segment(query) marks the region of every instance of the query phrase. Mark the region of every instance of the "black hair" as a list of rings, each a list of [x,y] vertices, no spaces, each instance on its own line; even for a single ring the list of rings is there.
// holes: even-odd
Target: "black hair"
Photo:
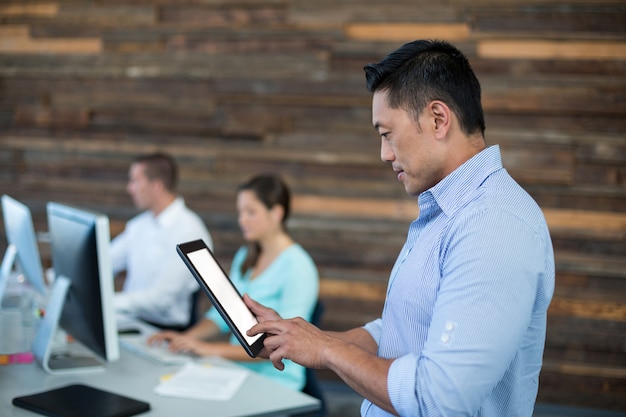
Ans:
[[[456,48],[447,42],[438,40],[418,40],[405,44],[389,54],[378,63],[370,63],[364,67],[368,92],[387,91],[389,105],[393,108],[403,108],[412,113],[416,119],[431,100],[439,100],[447,104],[458,117],[461,130],[468,135],[479,133],[484,135],[485,123],[481,100],[481,87],[466,57]]]

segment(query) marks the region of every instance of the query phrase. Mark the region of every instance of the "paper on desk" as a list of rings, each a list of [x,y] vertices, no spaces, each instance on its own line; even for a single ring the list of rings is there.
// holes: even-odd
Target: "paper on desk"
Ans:
[[[222,367],[192,363],[188,363],[171,377],[161,382],[154,390],[158,394],[167,396],[171,396],[187,398],[211,400],[227,400],[231,399],[244,382],[250,372],[242,368],[228,367]]]

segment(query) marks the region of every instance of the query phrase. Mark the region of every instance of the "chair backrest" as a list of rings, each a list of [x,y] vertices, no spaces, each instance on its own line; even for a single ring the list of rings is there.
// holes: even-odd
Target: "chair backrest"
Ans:
[[[199,300],[202,295],[202,289],[198,289],[191,294],[190,310],[190,314],[188,323],[186,327],[187,329],[191,327],[197,323],[199,319],[199,314],[198,310]]]
[[[311,318],[310,322],[314,325],[318,327],[320,326],[322,317],[325,309],[325,307],[322,301],[318,299],[314,308]]]

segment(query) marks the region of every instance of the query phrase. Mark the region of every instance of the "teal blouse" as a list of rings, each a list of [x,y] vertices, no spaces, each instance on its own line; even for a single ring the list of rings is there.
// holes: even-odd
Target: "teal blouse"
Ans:
[[[252,280],[250,278],[251,270],[242,275],[240,269],[248,251],[247,247],[241,247],[236,253],[231,264],[230,275],[231,280],[242,295],[247,294],[256,301],[278,312],[283,318],[302,317],[309,321],[318,298],[319,284],[319,277],[317,269],[310,255],[298,244],[292,244],[279,255],[263,272]],[[286,385],[296,390],[301,390],[305,382],[305,369],[298,364],[285,360],[285,369],[281,371],[275,369],[269,360],[238,363],[243,366]],[[228,332],[229,328],[215,308],[211,308],[204,316],[215,322],[222,332]],[[230,343],[238,345],[239,341],[231,334]]]

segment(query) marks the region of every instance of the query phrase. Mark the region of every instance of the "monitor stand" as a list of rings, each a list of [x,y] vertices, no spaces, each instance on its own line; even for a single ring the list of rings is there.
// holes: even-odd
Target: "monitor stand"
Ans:
[[[16,246],[10,243],[5,252],[0,269],[0,304],[4,298],[4,293],[11,275],[14,263],[16,259],[17,251]]]
[[[59,323],[65,300],[71,284],[68,278],[60,276],[55,279],[47,306],[46,313],[35,336],[32,349],[35,357],[45,371],[51,374],[83,373],[105,370],[105,363],[86,348],[75,342],[71,343],[69,349],[66,345],[59,349],[53,344],[59,327]]]

